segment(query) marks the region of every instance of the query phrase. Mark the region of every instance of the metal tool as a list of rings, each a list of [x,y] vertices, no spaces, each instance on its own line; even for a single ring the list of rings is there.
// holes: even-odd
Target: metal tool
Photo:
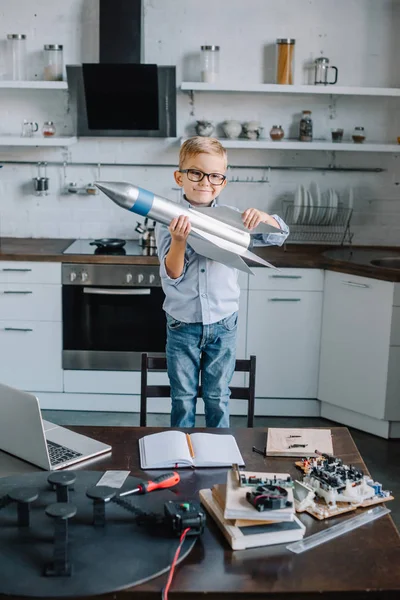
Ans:
[[[180,477],[177,472],[169,472],[158,477],[153,480],[148,481],[140,483],[136,488],[122,492],[117,496],[122,497],[134,494],[143,494],[148,493],[154,491],[158,489],[164,489],[169,488],[179,483]]]
[[[390,513],[390,509],[382,506],[377,506],[357,516],[308,537],[302,540],[286,546],[287,549],[297,554],[301,553],[339,536]]]

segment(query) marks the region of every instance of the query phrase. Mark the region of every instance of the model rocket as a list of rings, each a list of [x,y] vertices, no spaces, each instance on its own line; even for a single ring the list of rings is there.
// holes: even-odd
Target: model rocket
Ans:
[[[248,229],[244,226],[240,212],[230,208],[221,206],[213,207],[187,207],[157,195],[149,191],[129,183],[121,182],[96,182],[95,185],[119,206],[139,215],[146,217],[168,226],[173,219],[183,215],[189,217],[191,228],[187,241],[198,254],[248,273],[253,273],[243,259],[247,259],[267,267],[276,268],[269,263],[250,251],[251,236]],[[277,228],[261,223],[253,232],[260,233],[280,233]]]

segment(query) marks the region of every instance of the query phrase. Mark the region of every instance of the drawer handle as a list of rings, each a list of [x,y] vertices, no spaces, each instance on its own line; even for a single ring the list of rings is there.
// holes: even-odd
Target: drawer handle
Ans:
[[[269,298],[268,301],[273,302],[299,302],[302,300],[299,298],[286,298],[272,297],[274,298]]]
[[[9,327],[5,327],[4,330],[7,331],[12,331],[27,332],[31,332],[34,330],[30,328],[21,328]]]
[[[5,272],[30,272],[33,270],[29,268],[3,268],[2,271]]]
[[[6,290],[2,293],[7,294],[21,294],[25,295],[27,294],[31,294],[34,292],[30,291],[24,291],[10,290]]]
[[[284,279],[300,279],[303,277],[299,275],[279,275],[275,274],[277,275],[272,275],[268,276],[271,278]]]
[[[112,295],[110,296],[119,295],[127,295],[125,296],[134,295],[150,295],[151,293],[150,288],[129,289],[123,289],[125,288],[120,289],[114,288],[115,289],[101,288],[97,288],[83,287],[83,294],[102,295]]]
[[[354,287],[363,288],[370,288],[370,285],[366,284],[356,283],[358,282],[346,281],[341,281],[342,284]]]

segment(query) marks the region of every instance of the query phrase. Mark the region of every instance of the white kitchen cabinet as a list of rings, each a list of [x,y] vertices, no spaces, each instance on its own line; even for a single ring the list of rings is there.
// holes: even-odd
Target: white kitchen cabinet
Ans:
[[[398,398],[400,365],[397,345],[399,340],[399,321],[397,317],[397,310],[393,309],[398,290],[394,283],[346,274],[327,271],[325,275],[325,286],[321,343],[321,354],[318,398],[323,402],[377,419],[400,419],[400,403]]]
[[[25,390],[62,392],[63,388],[62,349],[61,271],[61,265],[56,263],[1,261],[0,269],[0,382]]]
[[[255,277],[249,279],[247,343],[247,355],[257,354],[256,397],[261,398],[316,398],[317,394],[322,306],[323,272],[319,270],[305,269],[281,269],[279,275],[268,269],[255,269],[256,273]]]

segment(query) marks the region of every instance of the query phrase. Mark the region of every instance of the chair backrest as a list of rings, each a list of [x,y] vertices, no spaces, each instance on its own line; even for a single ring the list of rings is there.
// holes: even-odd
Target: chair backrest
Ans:
[[[150,356],[146,353],[142,353],[141,358],[141,387],[140,410],[140,426],[146,426],[147,422],[147,398],[155,398],[159,397],[170,398],[170,386],[165,384],[159,385],[148,385],[148,373],[151,371],[166,371],[167,367],[167,361],[165,356]],[[248,386],[241,387],[237,386],[230,386],[231,394],[231,399],[244,400],[248,401],[247,422],[247,427],[254,427],[255,388],[256,368],[256,356],[252,355],[249,359],[236,359],[235,372],[242,372],[249,373]],[[197,396],[202,397],[201,385]]]

